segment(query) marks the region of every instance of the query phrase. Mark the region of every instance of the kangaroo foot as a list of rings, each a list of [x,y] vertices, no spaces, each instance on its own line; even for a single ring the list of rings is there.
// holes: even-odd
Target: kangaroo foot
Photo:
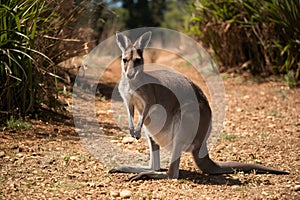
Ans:
[[[129,178],[129,181],[146,180],[153,179],[167,179],[169,178],[167,173],[165,172],[149,171],[146,172],[142,172]]]

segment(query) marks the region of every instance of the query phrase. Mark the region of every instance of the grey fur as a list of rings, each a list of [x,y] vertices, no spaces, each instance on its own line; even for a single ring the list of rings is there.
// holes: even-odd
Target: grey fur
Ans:
[[[143,125],[148,138],[151,151],[150,160],[150,165],[147,167],[121,167],[110,171],[115,172],[140,173],[132,178],[133,180],[146,176],[150,178],[178,178],[181,153],[185,151],[191,152],[196,164],[204,173],[211,174],[216,174],[233,173],[238,170],[248,172],[254,170],[260,173],[289,174],[286,172],[258,165],[234,162],[216,162],[210,159],[206,145],[206,140],[211,128],[212,113],[207,99],[201,89],[189,79],[182,75],[173,71],[165,70],[160,70],[148,72],[144,72],[144,64],[143,51],[147,46],[151,38],[151,32],[146,32],[133,43],[129,38],[120,33],[116,33],[117,43],[122,52],[122,76],[119,85],[119,91],[121,95],[128,113],[129,127],[131,136],[137,139],[141,138],[141,130]],[[167,172],[160,172],[160,165],[159,150],[160,146],[167,148],[172,152],[170,166]],[[134,113],[134,109],[137,109],[139,116],[139,120],[135,128],[133,123]]]

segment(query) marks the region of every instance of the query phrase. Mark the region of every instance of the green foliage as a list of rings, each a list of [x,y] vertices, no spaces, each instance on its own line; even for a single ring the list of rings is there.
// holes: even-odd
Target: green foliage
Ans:
[[[295,76],[294,73],[294,71],[290,70],[284,75],[284,80],[289,87],[292,88],[296,87],[297,84],[295,78],[296,77],[300,75]],[[299,69],[298,70],[299,72]]]
[[[230,141],[235,139],[239,137],[239,136],[227,134],[222,134],[218,136],[220,137],[218,138],[224,138],[222,139],[230,140]]]
[[[184,30],[185,22],[187,21],[188,17],[188,11],[187,13],[188,7],[188,3],[186,3],[190,1],[183,1],[171,0],[167,0],[166,3],[166,9],[163,14],[163,18],[161,24],[161,26],[166,28],[182,31]]]
[[[67,59],[87,52],[87,47],[93,46],[86,39],[87,33],[77,27],[81,23],[89,25],[95,21],[94,19],[100,20],[99,14],[104,4],[102,3],[95,5],[94,9],[89,9],[88,0],[75,5],[73,0],[22,0],[18,1],[8,0],[0,0],[0,114],[24,115],[38,111],[39,108],[46,107],[50,109],[57,108],[59,104],[57,100],[59,74],[60,73],[55,64],[59,63]],[[83,21],[83,15],[87,16],[97,13],[88,23]],[[100,29],[98,24],[96,28]],[[91,29],[83,29],[88,31]]]
[[[269,115],[277,118],[284,118],[284,115],[281,113],[275,110],[271,110],[269,113]]]
[[[46,11],[45,4],[46,1],[34,0],[22,0],[18,1],[7,0],[1,1],[0,8],[0,88],[0,109],[6,111],[19,112],[23,114],[28,112],[36,101],[35,93],[37,89],[38,83],[41,73],[39,66],[36,66],[36,59],[42,58],[51,62],[48,57],[34,48],[35,41],[38,34],[44,30],[39,27],[45,27],[44,23],[47,23],[47,19],[40,16]]]
[[[112,9],[116,14],[116,16],[111,18],[108,23],[106,28],[110,28],[117,29],[112,32],[135,28],[142,27],[157,27],[159,26],[182,31],[184,28],[184,24],[187,20],[188,12],[187,14],[188,4],[191,0],[185,1],[181,0],[177,1],[173,0],[158,0],[154,1],[140,0],[133,1],[123,0],[115,0],[110,3],[113,8]],[[116,6],[117,3],[120,6]]]
[[[66,161],[69,161],[70,160],[70,156],[64,156],[64,158],[62,158]]]
[[[159,26],[162,20],[163,15],[163,11],[165,8],[166,4],[166,0],[161,0],[151,1],[143,0],[129,1],[125,0],[127,1],[122,1],[122,7],[128,11],[129,15],[128,19],[126,19],[126,27],[130,29],[133,28],[143,27],[148,26]]]
[[[22,118],[16,119],[15,119],[12,115],[8,121],[7,119],[7,128],[10,129],[29,129],[31,128],[31,124],[28,123],[23,120]]]
[[[188,31],[202,41],[205,46],[213,49],[216,58],[225,69],[238,66],[245,69],[244,63],[248,63],[247,66],[253,74],[265,75],[282,73],[287,74],[288,81],[293,84],[299,79],[300,67],[300,26],[298,25],[300,20],[300,0],[268,0],[264,1],[256,0],[245,0],[241,1],[233,0],[226,1],[220,0],[201,0],[190,5],[192,16],[189,24]]]

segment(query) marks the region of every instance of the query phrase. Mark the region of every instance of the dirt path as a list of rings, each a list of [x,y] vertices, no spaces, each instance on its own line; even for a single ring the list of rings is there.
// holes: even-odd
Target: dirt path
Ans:
[[[120,199],[127,196],[133,199],[300,199],[299,183],[300,151],[299,143],[300,135],[300,89],[289,90],[282,82],[274,82],[258,83],[252,79],[247,81],[240,77],[233,78],[224,74],[227,99],[227,107],[226,124],[217,143],[211,152],[213,159],[227,161],[232,160],[259,163],[288,171],[292,174],[283,176],[273,175],[262,175],[238,173],[233,175],[215,176],[208,176],[203,174],[195,168],[191,156],[185,155],[181,162],[180,180],[144,180],[133,182],[127,182],[129,175],[125,174],[109,174],[106,166],[95,158],[88,152],[75,131],[71,120],[64,119],[60,122],[54,122],[30,121],[33,125],[32,129],[28,130],[15,131],[3,129],[0,133],[0,199],[110,199],[115,198]],[[114,124],[110,111],[110,100],[97,101],[97,108],[102,111],[97,115],[105,125],[103,131],[115,134],[121,134]],[[115,137],[117,145],[134,150],[136,145],[145,152],[147,148],[141,148],[141,144],[137,142],[121,143],[125,133],[119,137]]]

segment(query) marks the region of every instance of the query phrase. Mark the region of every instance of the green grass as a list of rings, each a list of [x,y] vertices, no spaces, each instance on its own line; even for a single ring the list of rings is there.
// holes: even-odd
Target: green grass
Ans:
[[[51,28],[47,26],[48,19],[42,16],[47,10],[45,7],[47,1],[43,0],[27,0],[13,1],[9,1],[1,1],[0,8],[0,90],[0,109],[13,114],[20,114],[24,115],[37,103],[40,98],[36,97],[40,87],[39,81],[43,75],[42,75],[45,70],[40,64],[46,60],[50,63],[53,62],[35,46],[36,40],[45,30]]]
[[[274,110],[272,110],[267,114],[276,118],[284,118],[284,115],[278,111]]]
[[[274,74],[284,74],[284,79],[289,87],[295,87],[300,79],[300,69],[299,65],[300,57],[300,40],[300,26],[297,26],[300,20],[300,0],[245,0],[241,1],[231,0],[226,1],[214,0],[200,0],[190,2],[190,20],[186,29],[188,33],[193,35],[207,47],[213,50],[213,56],[224,69],[227,70],[233,67],[239,67],[243,70],[243,64],[247,62],[252,62],[247,68],[253,74],[263,76]]]
[[[287,97],[287,92],[284,90],[280,89],[278,92],[282,100],[285,100]]]
[[[179,69],[186,69],[192,66],[193,65],[189,62],[185,62],[185,63],[179,66]]]
[[[33,181],[34,182],[29,182],[25,183],[25,186],[29,188],[31,188],[35,186],[37,186],[37,182]]]
[[[297,80],[296,80],[294,71],[291,70],[287,72],[288,73],[284,75],[284,80],[287,85],[291,88],[295,88],[297,85]]]
[[[64,158],[62,158],[66,161],[69,161],[71,157],[69,156],[64,156]]]
[[[265,138],[269,137],[269,134],[265,132],[259,132],[252,135],[260,138]]]
[[[64,86],[63,90],[59,90],[58,93],[58,94],[62,94],[69,97],[72,97],[73,93],[69,91],[67,91],[67,90]]]
[[[152,192],[148,192],[147,194],[142,194],[144,193],[140,192],[138,194],[138,199],[146,200],[150,200],[153,199],[152,194]],[[135,199],[134,197],[133,199]]]
[[[28,123],[23,120],[22,118],[16,119],[15,119],[12,115],[8,121],[7,119],[7,128],[10,129],[18,129],[16,130],[25,129],[31,129],[32,125],[31,127],[31,124]]]
[[[68,37],[68,33],[69,29],[76,20],[84,7],[84,3],[76,4],[71,10],[67,10],[64,5],[65,0],[0,0],[0,109],[3,113],[25,116],[33,113],[40,108],[46,106],[50,109],[58,107],[57,93],[58,91],[58,80],[60,77],[56,75],[58,69],[56,64],[74,54],[69,52],[69,48],[60,49],[67,44],[64,37]],[[71,96],[72,94],[65,90],[61,92],[66,95]],[[66,31],[62,34],[63,27],[68,27]],[[58,38],[58,41],[50,38]]]
[[[222,73],[221,76],[223,80],[229,79],[231,76],[230,74],[226,73]]]
[[[228,134],[220,134],[219,137],[220,138],[228,140],[230,140],[230,141],[240,137],[240,136]]]
[[[115,134],[113,137],[113,140],[117,140],[122,139],[126,136],[128,135],[125,133],[117,133],[119,134]]]

